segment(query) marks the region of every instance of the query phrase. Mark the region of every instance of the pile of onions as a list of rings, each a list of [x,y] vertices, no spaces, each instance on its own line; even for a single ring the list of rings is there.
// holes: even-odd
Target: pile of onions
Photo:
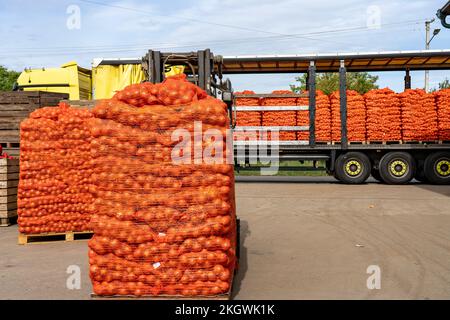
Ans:
[[[229,122],[225,103],[206,95],[204,91],[189,82],[182,76],[167,79],[161,84],[144,83],[130,86],[115,95],[113,99],[100,102],[93,110],[95,117],[90,123],[92,136],[91,150],[94,166],[90,191],[94,195],[92,224],[94,235],[89,244],[90,275],[95,293],[99,295],[163,295],[208,296],[229,292],[235,265],[236,236],[233,167],[225,162],[227,154],[224,135],[222,163],[211,163],[197,157],[194,147],[204,150],[211,143],[206,137],[195,143],[192,133],[196,132],[194,121],[201,121],[200,135],[213,128],[225,135]],[[180,154],[189,154],[188,162],[178,163],[173,160],[174,148],[180,140],[171,139],[175,129],[182,129],[191,135],[192,146],[181,150]]]
[[[93,165],[90,154],[90,130],[87,124],[92,115],[88,110],[73,109],[64,103],[57,107],[46,107],[32,112],[29,118],[21,123],[20,181],[18,188],[18,216],[19,232],[27,234],[38,234],[51,232],[82,231],[89,230],[92,196],[90,192],[90,177],[93,172]]]

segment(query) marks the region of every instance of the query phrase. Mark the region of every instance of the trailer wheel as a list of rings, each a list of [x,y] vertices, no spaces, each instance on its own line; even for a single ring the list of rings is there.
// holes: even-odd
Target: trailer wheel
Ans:
[[[347,152],[349,153],[341,154],[336,160],[335,170],[335,175],[338,180],[344,183],[353,184],[360,184],[365,182],[370,175],[371,171],[370,172],[371,164],[369,159],[364,153],[358,152]]]
[[[429,155],[426,159],[424,165],[424,170],[426,178],[433,184],[450,184],[450,152],[437,152]]]
[[[389,152],[382,157],[379,164],[379,169],[380,175],[384,182],[388,184],[404,184],[412,180],[415,174],[415,160],[409,153],[405,152]]]

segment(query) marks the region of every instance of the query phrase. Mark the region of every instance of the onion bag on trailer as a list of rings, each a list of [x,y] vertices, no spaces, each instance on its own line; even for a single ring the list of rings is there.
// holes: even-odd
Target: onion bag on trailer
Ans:
[[[236,126],[262,126],[262,112],[258,111],[236,111]],[[235,99],[235,106],[260,106],[260,99],[251,97],[247,98],[242,98],[240,97]],[[259,136],[259,132],[245,132],[236,131],[234,134],[234,140],[256,140]],[[255,92],[247,90],[240,92],[236,92],[236,94],[245,94],[243,95],[255,94]]]
[[[450,89],[443,89],[435,92],[435,98],[437,109],[438,131],[438,139],[441,140],[450,141]]]
[[[401,103],[402,131],[402,139],[406,141],[433,141],[438,139],[438,129],[436,105],[435,99],[433,94],[427,93],[422,89],[409,89],[399,95]]]
[[[166,79],[162,84],[144,83],[130,86],[119,92],[110,100],[103,101],[94,108],[92,151],[95,167],[93,175],[94,213],[92,221],[94,236],[89,243],[90,275],[95,293],[99,295],[160,295],[209,296],[225,293],[230,290],[235,264],[236,237],[233,166],[226,163],[227,152],[224,140],[229,122],[224,102],[207,96],[203,90],[186,81],[184,75]],[[220,142],[224,145],[218,148],[212,148],[213,142]]]
[[[357,142],[362,142],[366,140],[366,109],[364,99],[359,93],[353,90],[347,90],[347,133],[348,141]],[[339,142],[341,139],[341,130],[340,97],[339,90],[330,95],[332,118],[332,141]]]
[[[329,97],[319,90],[316,90],[315,128],[315,133],[316,141],[321,142],[327,142],[331,140],[331,107]],[[297,126],[309,126],[309,111],[297,111]],[[301,140],[305,141],[309,140],[309,131],[303,131],[297,132],[297,140]],[[299,98],[297,101],[297,105],[309,106],[309,97]],[[306,90],[303,94],[310,94]]]
[[[367,129],[367,141],[396,141],[401,140],[401,113],[400,100],[397,94],[389,88],[368,91],[364,96],[366,105],[367,119],[366,125]]]
[[[20,140],[21,144],[20,161],[20,179],[18,189],[18,216],[19,232],[29,234],[35,234],[52,232],[81,231],[89,230],[89,223],[91,215],[90,208],[92,197],[89,191],[90,176],[92,172],[92,163],[90,155],[90,131],[87,124],[87,120],[93,117],[89,110],[72,109],[67,105],[61,103],[59,107],[45,107],[32,112],[29,118],[21,123]]]
[[[262,118],[262,126],[296,126],[297,121],[296,118],[296,111],[263,111]],[[285,97],[281,98],[263,98],[261,105],[264,106],[296,106],[298,98]],[[279,131],[279,140],[296,140],[296,131]],[[286,90],[276,90],[271,93],[274,94],[279,95],[288,94],[292,94],[292,91]],[[268,140],[271,140],[270,132],[268,132],[267,137]]]

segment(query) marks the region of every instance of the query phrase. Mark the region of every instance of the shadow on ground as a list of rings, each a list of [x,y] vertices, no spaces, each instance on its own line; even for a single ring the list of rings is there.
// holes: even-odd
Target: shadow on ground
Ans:
[[[422,183],[418,184],[416,186],[425,190],[429,191],[445,196],[450,197],[450,185],[433,185]]]
[[[247,248],[245,246],[245,240],[248,235],[250,235],[250,232],[247,221],[240,219],[240,249],[239,254],[238,269],[236,275],[235,273],[231,298],[233,299],[241,289],[241,283],[244,278],[248,268],[247,252]]]

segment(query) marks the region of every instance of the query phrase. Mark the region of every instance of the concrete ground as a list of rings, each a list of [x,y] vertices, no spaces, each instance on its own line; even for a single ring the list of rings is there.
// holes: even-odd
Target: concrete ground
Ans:
[[[331,178],[323,177],[299,178],[294,182],[286,177],[276,178],[279,182],[262,182],[246,177],[236,184],[238,214],[241,220],[241,258],[239,272],[235,280],[234,299],[450,299],[450,186],[435,186],[416,184],[401,186],[391,186],[372,183],[356,186],[338,184]],[[86,240],[73,243],[57,242],[46,244],[17,245],[17,226],[0,228],[0,299],[88,299],[92,288],[88,277],[87,248]],[[80,265],[82,282],[80,291],[66,289],[67,269],[71,265]],[[368,290],[367,283],[369,266],[379,266],[381,289]]]

